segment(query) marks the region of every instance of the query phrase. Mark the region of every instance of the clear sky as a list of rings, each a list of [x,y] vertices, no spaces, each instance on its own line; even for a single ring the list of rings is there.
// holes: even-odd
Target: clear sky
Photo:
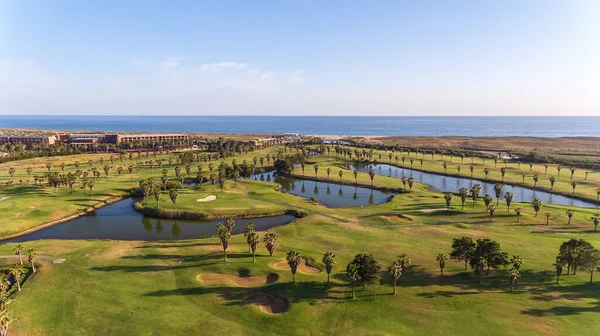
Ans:
[[[62,0],[0,0],[0,114],[66,114],[245,115],[249,114],[278,115],[600,115],[600,0],[360,0],[212,0],[196,1],[104,0],[100,1]]]

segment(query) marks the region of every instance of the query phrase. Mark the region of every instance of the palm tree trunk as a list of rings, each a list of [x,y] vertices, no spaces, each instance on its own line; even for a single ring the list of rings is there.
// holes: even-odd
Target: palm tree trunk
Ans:
[[[352,300],[355,300],[356,297],[355,292],[355,286],[353,283],[352,288]]]
[[[329,286],[330,282],[330,274],[328,271],[327,276],[327,283]]]
[[[292,273],[293,282],[295,285],[295,273]]]
[[[21,265],[23,265],[22,255],[23,254],[19,253],[19,260]]]
[[[227,262],[227,254],[226,250],[223,250],[224,254],[224,261]]]
[[[465,259],[464,264],[464,270],[467,270],[467,265],[468,259]]]
[[[440,268],[441,273],[440,277],[440,281],[444,281],[443,280],[444,273],[443,268]]]
[[[591,268],[590,273],[590,283],[594,282],[593,281],[594,268]]]
[[[34,261],[31,262],[33,272],[35,273],[36,271],[35,264],[34,266]]]
[[[21,277],[17,277],[16,280],[17,285],[18,287],[18,291],[21,291],[20,278]]]
[[[556,280],[556,284],[559,284],[560,275],[557,274]]]
[[[510,282],[510,293],[513,293],[513,289],[514,283],[512,279]]]
[[[397,282],[395,279],[393,289],[393,295],[396,295],[397,291]]]

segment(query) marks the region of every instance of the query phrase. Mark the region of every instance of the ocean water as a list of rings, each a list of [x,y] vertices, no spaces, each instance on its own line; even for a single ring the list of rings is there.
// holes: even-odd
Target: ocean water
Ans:
[[[287,133],[349,135],[381,135],[442,136],[446,135],[463,136],[532,136],[543,137],[600,136],[600,116],[584,117],[417,117],[338,117],[292,116],[288,117],[276,116],[82,116],[24,116],[0,115],[0,127],[63,130],[88,130],[132,132],[136,131],[159,132],[243,133]]]

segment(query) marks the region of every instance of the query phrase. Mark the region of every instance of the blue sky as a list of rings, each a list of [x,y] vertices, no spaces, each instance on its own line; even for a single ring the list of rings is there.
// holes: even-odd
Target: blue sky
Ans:
[[[495,1],[309,0],[128,1],[0,0],[0,114],[75,114],[338,115],[600,115],[600,1],[512,0]]]

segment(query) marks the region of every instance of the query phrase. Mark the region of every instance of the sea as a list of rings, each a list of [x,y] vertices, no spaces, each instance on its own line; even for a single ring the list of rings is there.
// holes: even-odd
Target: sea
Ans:
[[[600,116],[551,117],[547,116],[525,117],[443,117],[429,116],[425,117],[415,116],[352,116],[135,116],[37,115],[0,115],[0,127],[54,130],[133,132],[187,132],[210,133],[264,133],[275,134],[290,133],[346,136],[351,135],[389,135],[424,136],[495,136],[574,137],[600,137]]]

